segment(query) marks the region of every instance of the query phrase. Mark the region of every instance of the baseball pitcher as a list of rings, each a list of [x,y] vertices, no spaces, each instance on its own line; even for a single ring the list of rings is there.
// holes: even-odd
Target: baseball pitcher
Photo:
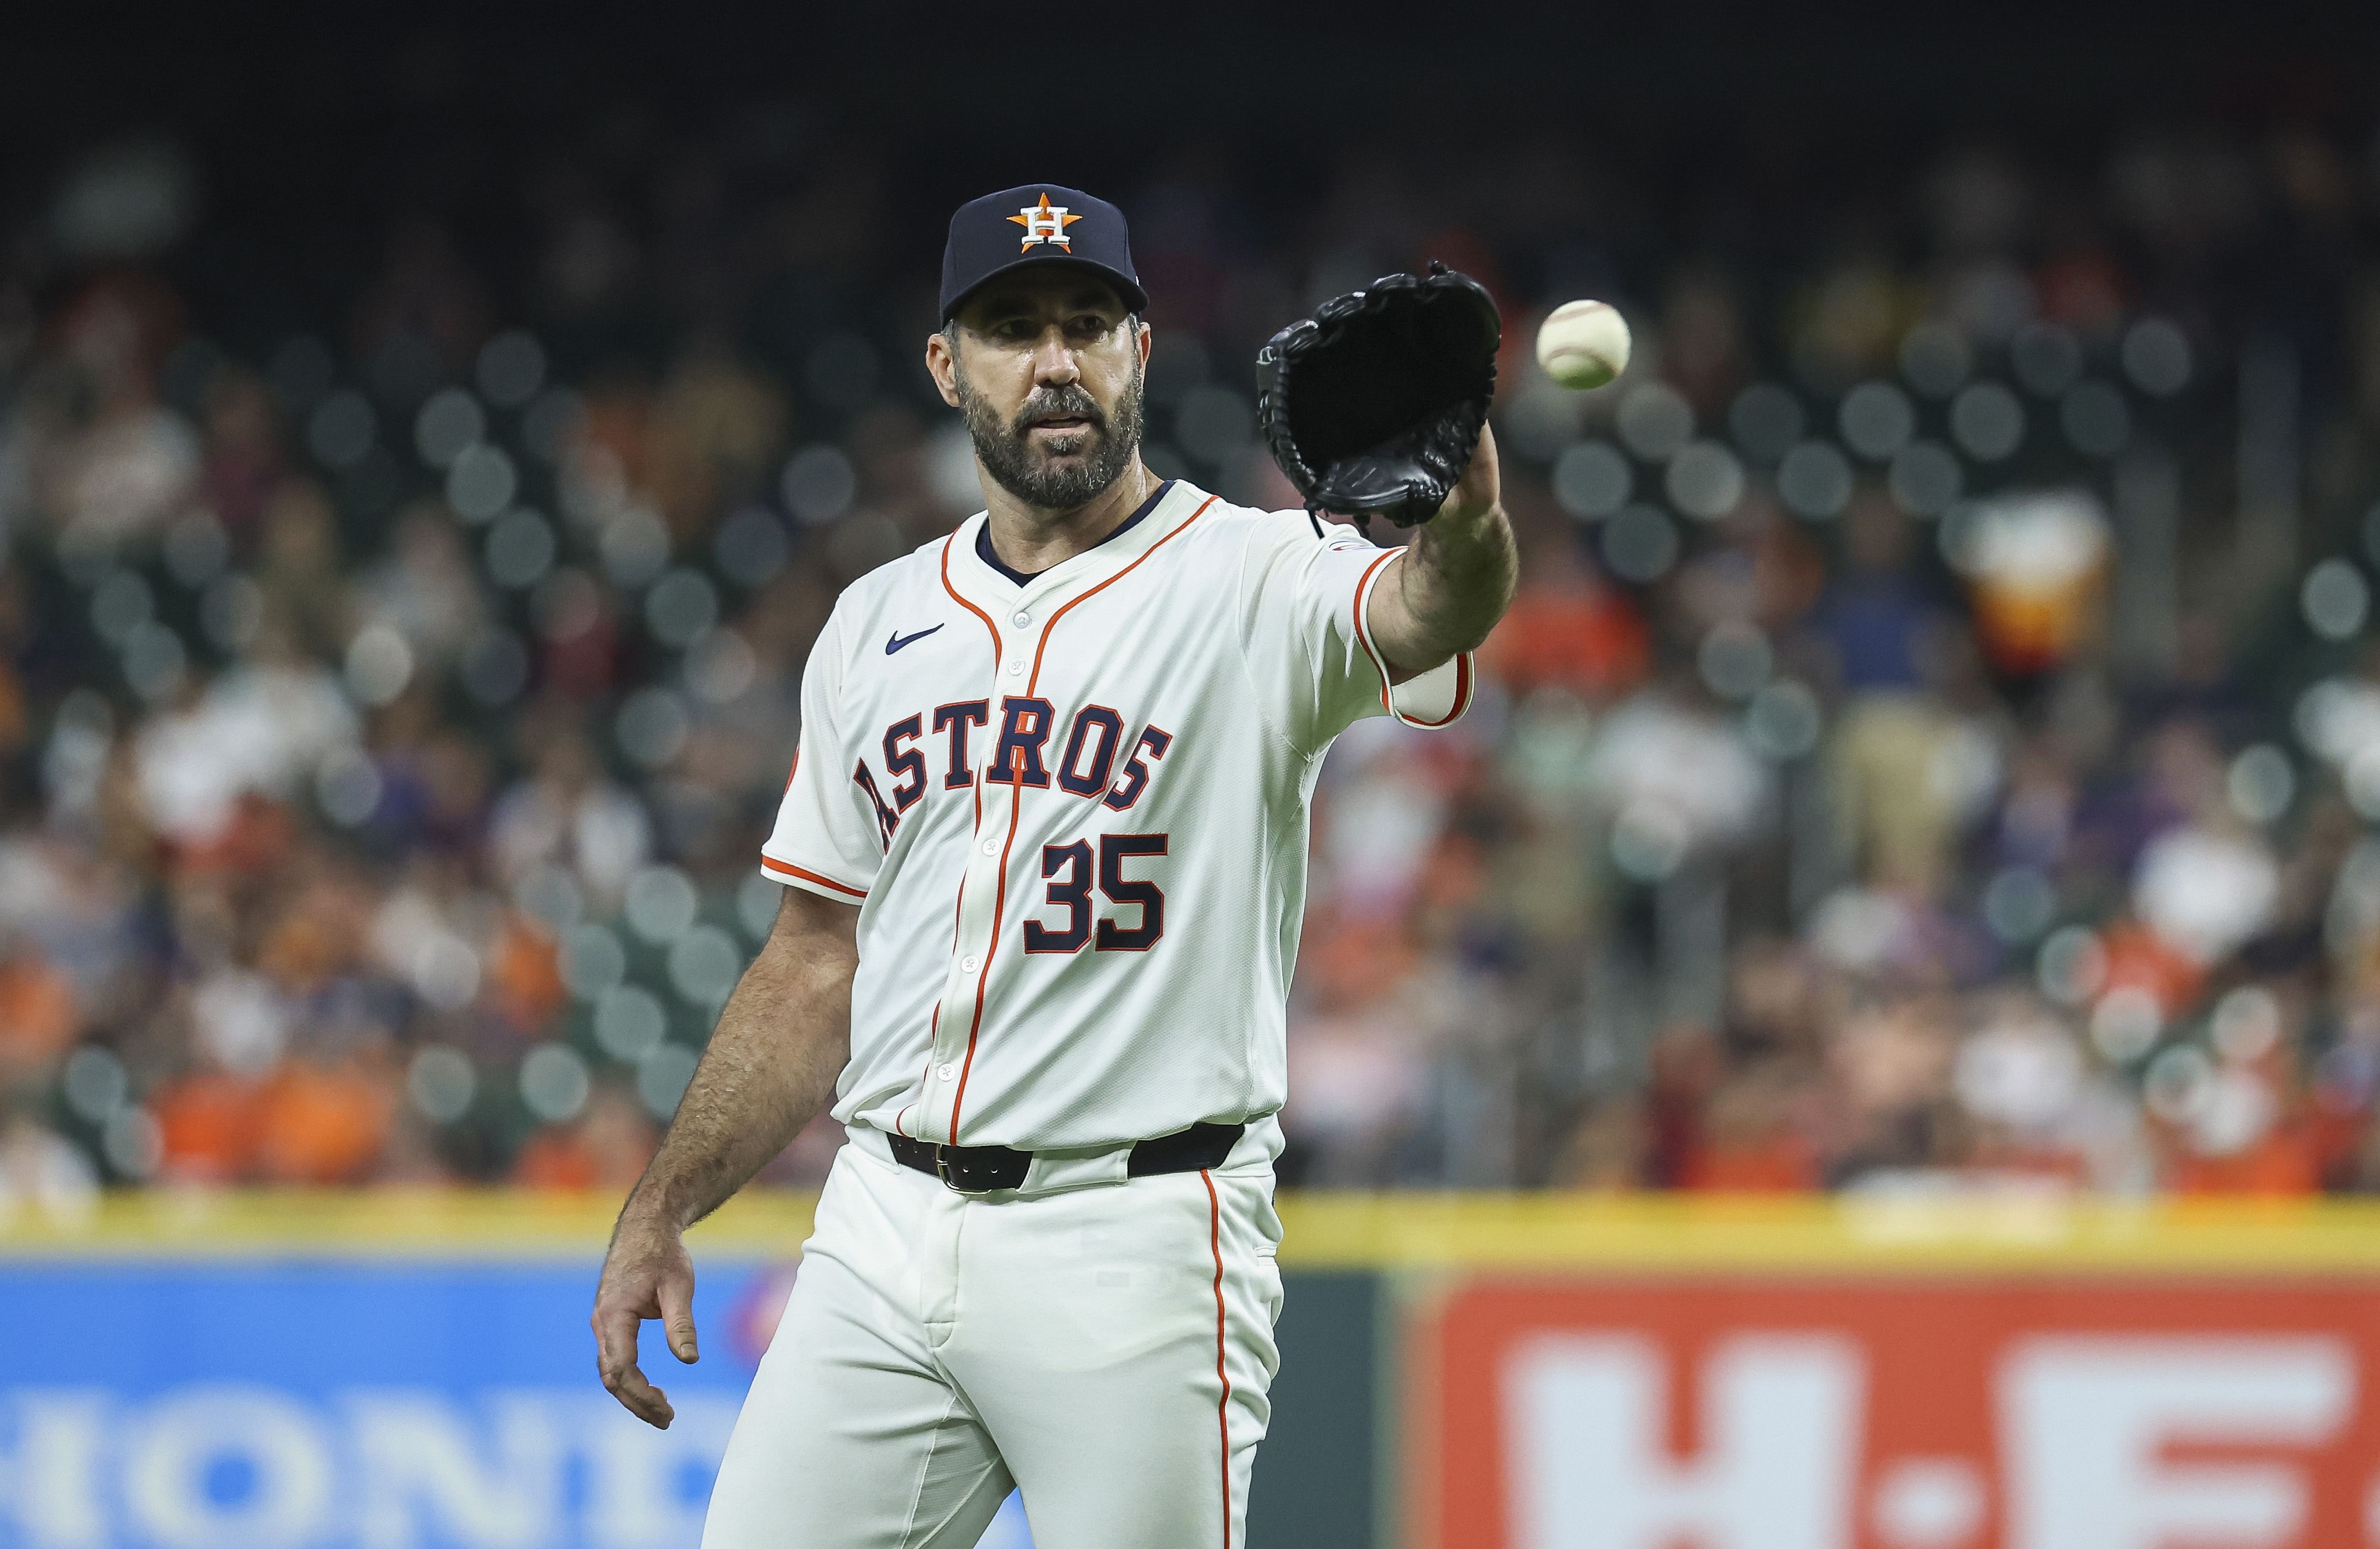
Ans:
[[[1015,1484],[1040,1549],[1230,1549],[1241,1540],[1254,1454],[1266,1431],[1281,1297],[1272,1168],[1285,1089],[1284,1011],[1305,897],[1310,794],[1332,739],[1365,715],[1442,727],[1465,710],[1476,647],[1512,599],[1517,568],[1480,390],[1454,419],[1462,442],[1378,509],[1419,526],[1410,546],[1380,550],[1353,530],[1236,506],[1142,464],[1143,375],[1151,338],[1120,211],[1078,190],[1039,184],[969,202],[952,219],[927,369],[970,430],[987,510],[844,591],[807,662],[797,757],[760,865],[786,889],[774,930],[731,998],[654,1160],[618,1218],[592,1315],[604,1385],[637,1416],[666,1427],[672,1407],[637,1365],[640,1319],[658,1319],[680,1361],[698,1357],[685,1229],[729,1197],[826,1105],[846,1128],[782,1325],[759,1370],[716,1480],[706,1549],[967,1549]],[[1310,392],[1411,405],[1449,332],[1427,328]],[[1324,437],[1331,404],[1267,403],[1273,437]],[[1310,476],[1336,453],[1307,446]]]

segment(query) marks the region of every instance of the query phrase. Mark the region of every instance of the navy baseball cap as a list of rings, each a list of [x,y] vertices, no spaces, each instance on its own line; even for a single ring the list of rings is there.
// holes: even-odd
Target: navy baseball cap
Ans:
[[[979,198],[962,206],[952,218],[944,254],[941,295],[941,321],[948,321],[974,292],[998,275],[1030,265],[1062,264],[1090,272],[1115,287],[1132,311],[1145,311],[1148,301],[1131,263],[1125,218],[1115,206],[1078,190],[1051,184],[1027,185]]]

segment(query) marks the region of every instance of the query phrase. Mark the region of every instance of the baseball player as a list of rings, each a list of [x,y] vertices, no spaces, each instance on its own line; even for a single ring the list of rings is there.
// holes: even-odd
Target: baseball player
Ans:
[[[603,1382],[632,1413],[666,1427],[672,1407],[637,1366],[639,1320],[659,1319],[682,1362],[698,1356],[685,1229],[730,1196],[828,1103],[849,1134],[825,1185],[796,1285],[724,1455],[707,1518],[706,1549],[965,1549],[1016,1484],[1039,1549],[1230,1548],[1240,1542],[1255,1449],[1266,1432],[1281,1296],[1271,1165],[1281,1147],[1285,1007],[1305,893],[1310,793],[1333,737],[1367,714],[1442,727],[1466,708],[1475,648],[1511,599],[1517,568],[1490,440],[1410,548],[1381,550],[1343,527],[1320,537],[1302,516],[1242,509],[1142,464],[1142,378],[1151,339],[1120,212],[1078,190],[1039,184],[971,201],[952,219],[927,369],[970,429],[988,509],[951,534],[859,579],[842,595],[806,666],[798,753],[761,865],[787,889],[772,934],[735,992],[653,1162],[619,1216],[593,1312]]]

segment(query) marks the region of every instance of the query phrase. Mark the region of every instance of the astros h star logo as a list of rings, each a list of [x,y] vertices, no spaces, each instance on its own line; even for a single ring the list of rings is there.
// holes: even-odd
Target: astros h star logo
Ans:
[[[1005,218],[1026,228],[1020,252],[1026,251],[1034,245],[1047,243],[1071,254],[1071,246],[1065,236],[1065,227],[1084,217],[1068,212],[1067,207],[1051,205],[1048,194],[1043,191],[1037,206],[1023,207],[1018,213]]]

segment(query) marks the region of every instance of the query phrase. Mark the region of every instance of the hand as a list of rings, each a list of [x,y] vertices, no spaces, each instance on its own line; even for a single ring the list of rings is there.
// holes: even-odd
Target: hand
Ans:
[[[606,1254],[590,1322],[598,1342],[599,1369],[603,1384],[630,1412],[658,1428],[667,1429],[675,1413],[663,1391],[650,1384],[638,1366],[638,1338],[642,1320],[662,1320],[669,1347],[681,1362],[691,1364],[698,1359],[691,1301],[694,1286],[693,1265],[677,1230],[625,1217]]]
[[[1416,528],[1413,539],[1390,563],[1390,573],[1374,593],[1370,606],[1371,638],[1391,684],[1402,684],[1479,646],[1509,606],[1517,587],[1518,563],[1512,528],[1501,507],[1498,457],[1492,434],[1483,426],[1470,464],[1432,520]]]
[[[1456,525],[1467,525],[1498,509],[1500,499],[1500,479],[1496,445],[1490,430],[1484,422],[1475,450],[1464,475],[1439,508],[1433,522],[1451,521]]]

